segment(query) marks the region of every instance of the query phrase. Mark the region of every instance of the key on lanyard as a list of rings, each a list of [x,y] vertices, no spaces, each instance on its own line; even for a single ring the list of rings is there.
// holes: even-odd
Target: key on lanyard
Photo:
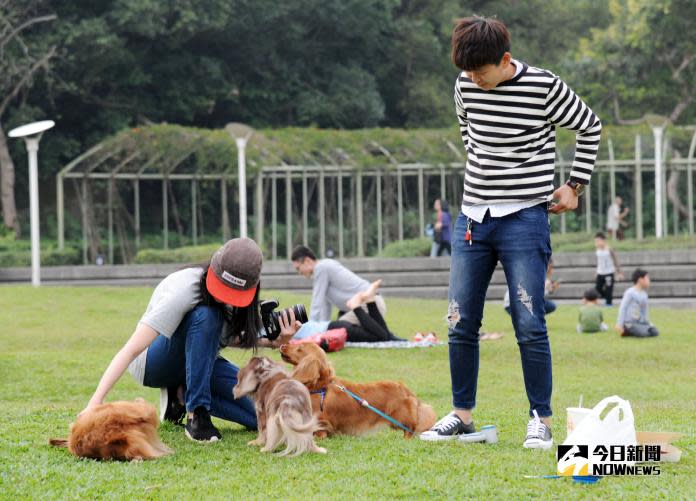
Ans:
[[[472,220],[471,218],[467,218],[467,226],[465,236],[465,241],[469,241],[469,245],[472,245],[472,229],[471,231],[472,225]]]

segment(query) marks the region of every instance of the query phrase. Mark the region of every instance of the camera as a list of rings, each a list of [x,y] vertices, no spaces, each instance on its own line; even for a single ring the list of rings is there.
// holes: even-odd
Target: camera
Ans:
[[[290,311],[294,312],[295,319],[303,323],[307,322],[308,318],[304,304],[297,304],[279,311],[274,311],[279,307],[279,302],[275,299],[261,301],[260,308],[261,319],[265,335],[270,340],[274,340],[278,338],[281,330],[280,323],[280,317],[283,313],[287,313],[288,319],[290,318]]]

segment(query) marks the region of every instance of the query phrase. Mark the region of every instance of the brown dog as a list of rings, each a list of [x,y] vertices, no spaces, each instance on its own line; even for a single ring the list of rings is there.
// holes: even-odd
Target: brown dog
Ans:
[[[158,458],[174,452],[161,442],[157,433],[158,420],[156,408],[139,398],[134,401],[119,401],[95,406],[82,413],[70,427],[70,435],[68,439],[50,439],[49,443],[54,446],[68,448],[69,452],[75,456],[96,459],[109,459],[126,461]]]
[[[270,452],[285,443],[287,448],[278,455],[298,455],[306,451],[326,453],[326,449],[317,446],[314,441],[313,434],[317,429],[317,422],[313,416],[309,393],[306,387],[297,381],[290,378],[282,366],[265,357],[255,357],[236,374],[238,381],[233,390],[234,398],[239,398],[246,395],[255,394],[255,404],[259,433],[258,437],[248,444],[262,446],[261,452]]]
[[[350,396],[339,389],[336,384],[343,386],[365,400],[371,405],[390,416],[414,432],[419,433],[431,428],[436,420],[436,415],[432,407],[419,401],[411,390],[402,383],[394,381],[382,381],[362,384],[354,383],[335,377],[335,373],[323,350],[314,343],[292,345],[286,344],[281,346],[280,350],[283,360],[297,366],[290,375],[304,384],[312,394],[312,405],[314,413],[319,416],[319,423],[321,430],[318,435],[334,434],[363,435],[382,426],[388,425],[395,429],[401,429],[369,409],[362,406]],[[404,431],[404,437],[411,438],[414,434]]]

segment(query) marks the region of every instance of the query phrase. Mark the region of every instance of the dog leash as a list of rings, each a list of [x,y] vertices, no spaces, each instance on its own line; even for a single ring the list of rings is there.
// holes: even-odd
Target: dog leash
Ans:
[[[334,385],[357,401],[360,405],[369,409],[392,423],[407,432],[413,434],[414,432],[398,421],[376,408],[370,405],[368,401],[360,397],[343,386],[334,383]]]

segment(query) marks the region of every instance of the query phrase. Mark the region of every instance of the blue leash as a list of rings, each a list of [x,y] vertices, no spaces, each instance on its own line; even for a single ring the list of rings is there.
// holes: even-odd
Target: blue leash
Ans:
[[[346,393],[359,403],[360,405],[369,409],[400,428],[409,433],[413,434],[414,432],[390,416],[384,413],[378,409],[372,406],[364,399],[363,399],[343,386],[334,383],[340,390]]]

